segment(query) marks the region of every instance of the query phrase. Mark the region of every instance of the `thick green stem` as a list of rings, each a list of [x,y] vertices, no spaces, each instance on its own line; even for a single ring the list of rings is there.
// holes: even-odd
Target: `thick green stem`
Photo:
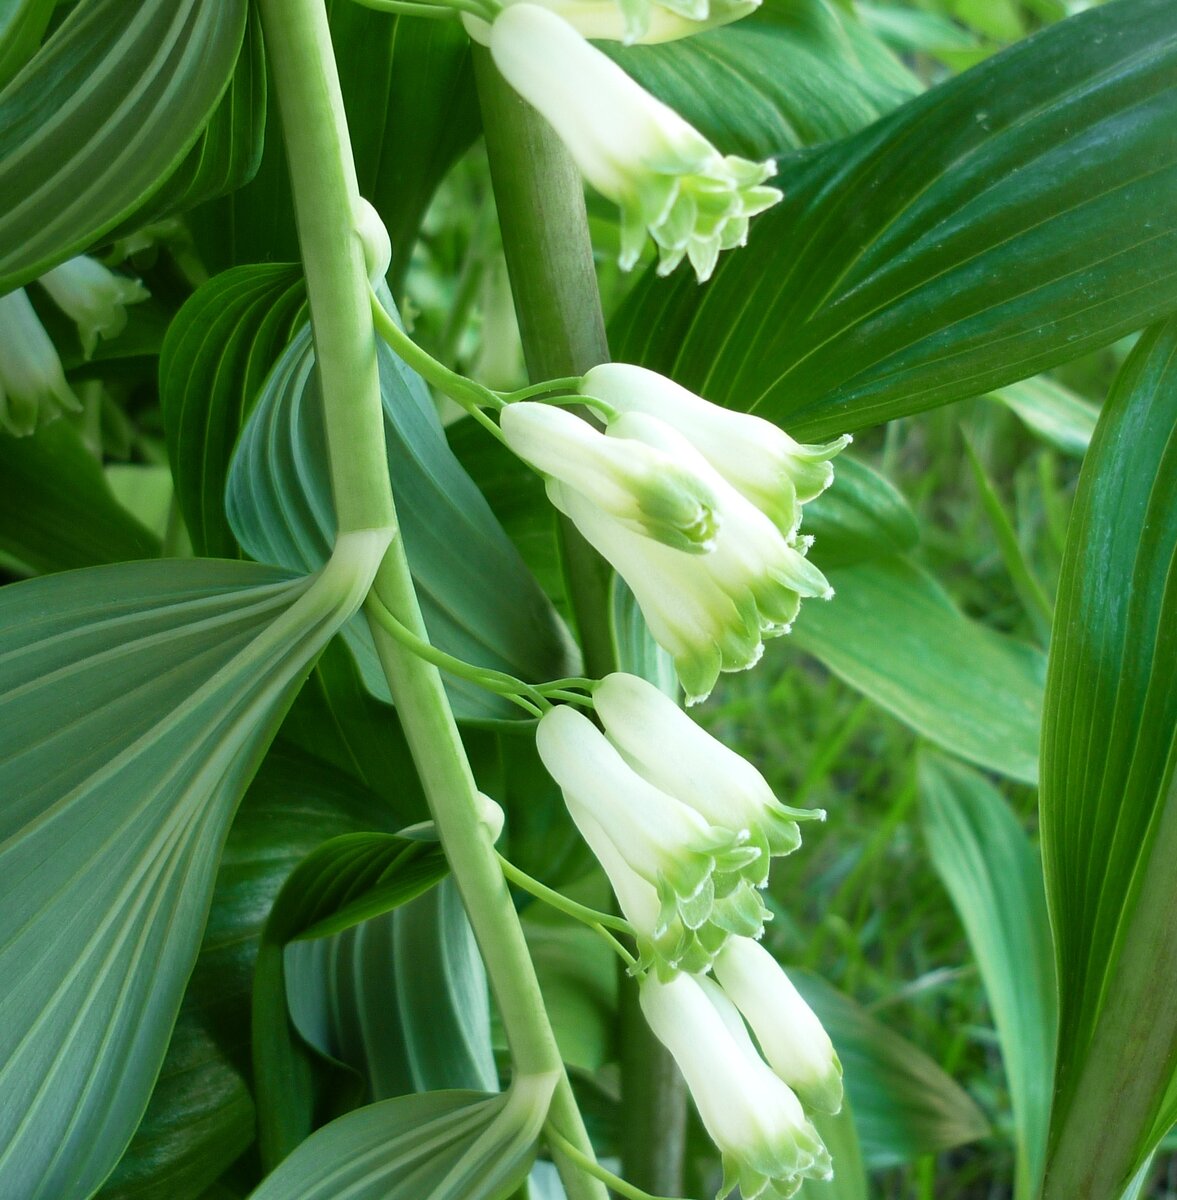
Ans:
[[[268,62],[281,113],[324,406],[330,472],[340,533],[366,528],[391,527],[395,521],[385,455],[379,380],[364,249],[358,230],[359,193],[323,0],[259,0]]]
[[[495,197],[526,360],[532,381],[579,375],[609,358],[579,172],[551,127],[504,82],[484,49],[475,46],[474,63]],[[685,1123],[685,1088],[673,1060],[648,1029],[636,1001],[636,988],[622,971],[621,990],[622,1093],[624,1113],[621,1136],[624,1173],[630,1181],[648,1192],[675,1195],[681,1193],[681,1169]],[[561,533],[565,572],[589,676],[600,677],[617,668],[611,629],[609,568],[568,522],[562,522]]]
[[[259,0],[269,62],[285,130],[329,442],[329,464],[341,532],[396,526],[386,462],[373,319],[363,247],[358,234],[358,191],[323,0]],[[373,623],[373,636],[436,824],[486,964],[518,1075],[560,1074],[549,1120],[580,1153],[591,1156],[592,1148],[568,1084],[518,918],[476,802],[477,790],[437,669]],[[402,542],[395,538],[374,583],[375,594],[391,615],[417,637],[426,636]],[[560,1165],[569,1200],[604,1200],[604,1187],[567,1160]]]

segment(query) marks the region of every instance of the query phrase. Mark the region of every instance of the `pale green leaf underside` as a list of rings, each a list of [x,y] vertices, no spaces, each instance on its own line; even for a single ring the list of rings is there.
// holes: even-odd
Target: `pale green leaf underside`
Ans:
[[[443,650],[465,660],[534,681],[570,674],[569,642],[551,606],[481,496],[449,450],[424,383],[384,346],[379,357],[388,459],[402,535],[430,637]],[[309,329],[298,333],[277,363],[243,431],[228,475],[227,510],[235,536],[253,558],[304,572],[324,562],[335,522],[327,466],[320,400]],[[464,680],[448,676],[446,682],[457,716],[464,718],[514,718],[520,710]],[[369,691],[386,701],[390,698],[366,624],[357,618],[344,631]]]
[[[164,182],[194,144],[230,80],[243,38],[247,9],[246,0],[141,0],[84,0],[0,96],[0,194],[8,198],[0,212],[0,291],[9,290],[86,248],[128,216]]]
[[[1036,1196],[1044,1161],[1051,1097],[1057,1016],[1053,954],[1039,854],[1002,796],[978,772],[937,755],[924,754],[918,764],[923,824],[934,866],[952,898],[976,958],[997,1030],[1011,1098],[1018,1156],[1015,1168],[1016,1196],[1024,1200]]]
[[[975,763],[1018,780],[1035,782],[1045,660],[1038,650],[989,629],[963,614],[930,576],[902,558],[895,557],[844,567],[829,573],[837,594],[830,603],[807,602],[790,639],[912,728],[940,746]]]
[[[236,805],[294,692],[320,648],[362,600],[387,537],[358,534],[317,579],[295,579],[268,567],[200,560],[132,563],[68,573],[10,586],[0,596],[0,817],[0,1066],[0,1194],[28,1200],[69,1200],[90,1195],[115,1164],[143,1112],[163,1056],[205,921],[221,844]]]
[[[436,1200],[502,1200],[527,1174],[542,1112],[527,1100],[510,1092],[488,1097],[480,1092],[427,1092],[384,1101],[352,1112],[317,1131],[267,1177],[250,1200]]]

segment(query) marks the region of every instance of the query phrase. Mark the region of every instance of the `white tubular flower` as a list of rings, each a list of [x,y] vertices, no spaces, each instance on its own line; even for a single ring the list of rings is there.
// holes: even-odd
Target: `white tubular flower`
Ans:
[[[833,1176],[829,1154],[792,1091],[759,1057],[733,1009],[714,985],[681,973],[665,982],[649,974],[641,982],[640,1003],[654,1035],[670,1050],[684,1076],[704,1125],[721,1153],[724,1169],[722,1197],[738,1185],[745,1200],[783,1200],[794,1195],[805,1178],[829,1179]]]
[[[708,29],[728,24],[747,16],[759,7],[761,0],[531,0],[539,5],[557,14],[586,39],[619,41],[627,45],[660,43],[688,37]],[[490,24],[473,17],[464,16],[463,20],[472,37],[484,45],[489,43]],[[517,4],[521,0],[507,0]]]
[[[682,434],[731,485],[772,520],[786,538],[794,538],[801,520],[801,506],[822,493],[833,481],[834,469],[830,460],[852,441],[848,434],[828,443],[812,445],[799,443],[771,422],[755,416],[726,409],[705,400],[658,373],[637,366],[606,363],[587,372],[580,387],[582,394],[603,400],[621,412],[641,412],[661,419]]]
[[[740,834],[708,823],[697,812],[646,782],[630,768],[590,720],[570,707],[561,706],[543,715],[537,730],[537,747],[545,767],[560,786],[572,818],[607,869],[614,854],[655,892],[658,908],[648,935],[655,946],[677,945],[687,930],[695,931],[716,924],[715,949],[726,931],[717,926],[733,905],[721,902],[742,890],[754,892],[742,877],[749,871],[758,874],[755,864],[761,853]],[[643,892],[629,888],[629,903],[641,907]],[[726,893],[717,905],[715,877],[722,877]],[[648,910],[637,914],[642,928],[649,926]]]
[[[593,703],[609,740],[627,762],[643,779],[694,809],[708,822],[748,832],[753,843],[762,847],[762,884],[767,878],[770,857],[789,854],[801,844],[798,820],[823,819],[821,810],[793,809],[780,803],[757,768],[701,728],[655,686],[638,677],[620,672],[607,676],[593,692]]]
[[[17,436],[28,436],[63,413],[80,411],[81,405],[67,383],[58,354],[23,288],[0,297],[0,427]]]
[[[634,418],[622,418],[605,434],[567,410],[539,403],[519,402],[506,406],[501,415],[501,429],[507,445],[534,469],[583,495],[586,500],[638,535],[642,535],[689,553],[705,553],[713,547],[717,527],[716,502],[709,487],[693,472],[663,450],[626,435]]]
[[[702,282],[710,277],[720,251],[744,244],[749,218],[778,202],[783,194],[763,183],[775,170],[772,161],[760,163],[721,154],[701,133],[646,91],[557,14],[534,3],[514,3],[495,19],[488,36],[491,53],[504,78],[553,125],[590,183],[622,209],[621,268],[628,270],[635,266],[649,232],[660,249],[659,273],[668,274],[686,256]]]
[[[549,499],[571,518],[589,542],[615,567],[632,589],[653,636],[672,656],[689,705],[708,696],[720,672],[751,668],[760,658],[764,639],[789,632],[802,596],[830,598],[833,594],[824,575],[804,558],[805,543],[790,544],[773,523],[730,485],[685,438],[656,418],[630,412],[622,417],[630,433],[640,433],[644,442],[667,453],[704,482],[715,496],[718,532],[712,552],[694,559],[640,536],[558,481],[548,485]]]
[[[843,1097],[842,1069],[827,1032],[771,954],[756,942],[743,937],[730,939],[714,957],[714,974],[725,992],[750,1025],[770,1066],[810,1109],[831,1114],[840,1111]]]
[[[54,301],[77,325],[85,357],[90,358],[96,347],[99,336],[109,338],[121,333],[127,322],[126,305],[146,300],[150,294],[138,281],[117,274],[89,256],[79,256],[64,263],[41,276],[38,281],[47,290]]]

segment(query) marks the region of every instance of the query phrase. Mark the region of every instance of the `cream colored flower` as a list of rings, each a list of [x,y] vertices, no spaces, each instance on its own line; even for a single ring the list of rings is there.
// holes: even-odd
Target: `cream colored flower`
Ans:
[[[138,281],[115,273],[96,260],[87,256],[79,256],[59,265],[40,277],[38,281],[47,290],[54,301],[77,325],[85,357],[90,358],[94,352],[99,337],[112,338],[123,330],[127,321],[126,306],[147,299],[150,293]]]
[[[0,427],[17,436],[28,436],[66,412],[80,411],[81,405],[66,381],[59,356],[23,288],[0,297]]]

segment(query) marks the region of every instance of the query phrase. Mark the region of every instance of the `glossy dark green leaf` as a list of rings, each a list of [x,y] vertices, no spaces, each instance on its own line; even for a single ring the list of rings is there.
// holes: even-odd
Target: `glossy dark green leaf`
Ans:
[[[246,25],[247,0],[148,0],[132,5],[122,0],[83,0],[0,96],[0,193],[10,199],[0,211],[0,290],[7,291],[88,247],[141,208],[177,169],[199,138],[233,76]]]
[[[1058,1070],[1048,1158],[1046,1196],[1118,1195],[1177,1115],[1173,1083],[1177,1051],[1177,933],[1177,873],[1177,536],[1177,321],[1146,332],[1126,363],[1103,410],[1082,471],[1065,550],[1051,650],[1042,751],[1041,821],[1047,885],[1057,949],[1061,1002]]]
[[[1039,854],[1004,799],[977,771],[927,752],[920,757],[919,777],[923,824],[933,864],[953,900],[977,962],[996,1027],[1011,1098],[1016,1148],[1015,1195],[1024,1200],[1037,1196],[1044,1162],[1051,1098],[1057,1016],[1053,954]]]
[[[1177,308],[1177,90],[1177,9],[1167,0],[1124,0],[1068,19],[929,91],[850,139],[785,162],[779,178],[786,200],[753,222],[748,249],[723,255],[713,280],[702,289],[684,272],[668,283],[649,276],[637,287],[614,324],[614,356],[658,369],[715,402],[761,414],[810,439],[861,427],[992,390],[1113,340]]]
[[[0,591],[0,791],[7,799],[0,824],[0,974],[7,981],[0,1024],[1,1194],[59,1200],[89,1196],[111,1170],[138,1125],[164,1054],[205,922],[221,843],[234,810],[280,718],[318,651],[362,601],[386,544],[383,534],[357,534],[342,542],[330,566],[318,577],[296,580],[271,568],[203,560],[158,561],[92,568],[12,585]]]
[[[449,449],[424,382],[382,344],[379,356],[388,458],[400,527],[430,636],[440,648],[465,660],[536,681],[573,674],[572,647],[556,613],[481,496]],[[227,508],[230,522],[242,546],[257,559],[309,570],[325,559],[335,525],[324,443],[321,407],[309,330],[304,328],[281,356],[241,436],[230,473]],[[459,717],[513,719],[521,710],[464,680],[450,676],[446,684]],[[366,624],[355,620],[345,632],[367,686],[379,699],[389,698]]]
[[[816,976],[791,969],[789,976],[827,1029],[843,1065],[845,1085],[865,1162],[873,1168],[892,1165],[986,1137],[990,1127],[974,1101],[928,1056],[850,999]]]
[[[1045,661],[1040,651],[990,629],[964,615],[932,577],[901,557],[890,557],[833,570],[829,576],[837,595],[829,602],[807,601],[789,638],[914,730],[947,750],[994,771],[1027,782],[1036,781]]]
[[[804,508],[803,531],[816,539],[810,556],[823,570],[896,554],[911,549],[919,539],[918,523],[908,503],[887,479],[859,460],[842,453],[836,460],[836,483]]]
[[[794,147],[826,141],[856,132],[920,91],[920,84],[855,16],[824,0],[767,0],[757,12],[731,25],[676,41],[650,46],[621,47],[616,43],[601,43],[601,47],[634,78],[697,127],[723,151],[762,161]]]
[[[198,289],[173,319],[163,344],[159,365],[160,399],[177,497],[196,553],[235,558],[240,553],[225,516],[224,493],[233,446],[269,371],[289,341],[306,293],[298,266],[273,264],[237,268],[220,274]]]
[[[436,1092],[387,1100],[345,1115],[312,1135],[251,1196],[255,1200],[385,1200],[505,1200],[528,1174],[548,1099],[515,1090],[494,1097],[475,1092]]]
[[[56,0],[0,0],[0,89],[4,86],[36,50],[51,19]]]
[[[0,550],[33,573],[45,573],[112,562],[155,557],[160,553],[159,539],[117,503],[97,461],[85,447],[77,430],[65,420],[58,420],[25,439],[0,434]]]

